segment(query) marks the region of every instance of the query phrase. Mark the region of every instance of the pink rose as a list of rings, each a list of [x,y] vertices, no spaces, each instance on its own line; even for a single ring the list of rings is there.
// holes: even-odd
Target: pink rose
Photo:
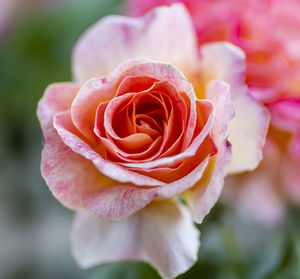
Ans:
[[[245,65],[243,51],[227,43],[207,44],[198,50],[191,20],[183,5],[175,5],[168,8],[159,8],[141,18],[127,18],[120,16],[109,16],[102,19],[82,35],[74,50],[73,57],[74,82],[50,85],[39,104],[38,113],[45,139],[45,146],[42,156],[42,173],[52,193],[66,207],[79,211],[75,219],[72,235],[72,249],[74,257],[82,268],[105,262],[130,259],[149,261],[164,278],[172,278],[185,271],[196,261],[199,244],[199,234],[192,221],[201,222],[216,202],[222,189],[224,177],[229,172],[237,172],[255,168],[262,157],[261,151],[268,123],[268,116],[264,108],[256,103],[247,93],[247,87],[243,84]],[[180,202],[179,195],[185,200],[187,207]]]
[[[300,7],[300,1],[296,0],[218,0],[214,1],[204,0],[150,0],[146,1],[132,0],[128,2],[128,13],[132,15],[139,15],[156,6],[178,2],[184,3],[191,14],[197,33],[199,45],[209,42],[224,40],[231,42],[245,50],[247,62],[246,82],[250,88],[250,93],[270,110],[271,118],[271,126],[268,136],[268,143],[264,151],[264,160],[258,170],[250,174],[232,178],[228,184],[236,184],[232,190],[233,198],[238,202],[238,209],[249,213],[255,218],[270,223],[277,222],[283,215],[285,206],[283,200],[288,199],[300,205],[300,162],[299,158],[300,120],[299,114],[300,110],[300,19],[299,15]],[[277,165],[277,161],[283,162]],[[257,202],[253,203],[254,198]]]

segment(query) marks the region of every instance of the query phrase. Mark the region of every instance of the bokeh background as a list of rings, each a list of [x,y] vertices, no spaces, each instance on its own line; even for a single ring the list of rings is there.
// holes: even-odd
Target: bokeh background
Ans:
[[[53,82],[72,80],[70,62],[72,47],[82,31],[98,19],[107,14],[124,12],[124,2],[119,0],[0,0],[0,279],[7,279],[50,279],[63,278],[112,279],[154,279],[159,278],[155,270],[145,263],[132,263],[108,264],[86,270],[79,269],[70,254],[69,236],[73,213],[62,207],[53,197],[40,175],[40,154],[42,147],[42,136],[36,116],[37,103],[47,85]],[[199,227],[201,231],[201,247],[197,264],[188,272],[178,278],[225,279],[237,278],[248,279],[272,278],[281,279],[300,279],[300,210],[295,208],[290,208],[286,218],[280,223],[271,227],[252,221],[235,210],[229,205],[219,203]]]

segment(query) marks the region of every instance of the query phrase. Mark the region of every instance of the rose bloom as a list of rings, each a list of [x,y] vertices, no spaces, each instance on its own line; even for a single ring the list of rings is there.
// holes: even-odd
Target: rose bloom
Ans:
[[[273,223],[279,221],[283,215],[285,207],[284,199],[288,199],[298,204],[300,203],[300,54],[300,0],[217,0],[213,1],[205,0],[130,0],[128,4],[128,13],[132,15],[139,15],[156,6],[180,2],[185,4],[191,15],[197,32],[198,42],[200,46],[205,43],[216,41],[229,41],[242,48],[246,52],[247,63],[246,82],[250,88],[250,93],[270,110],[271,118],[271,124],[268,135],[268,143],[264,150],[265,159],[256,172],[233,177],[228,181],[228,194],[225,190],[226,197],[237,201],[239,210],[251,215],[257,219],[269,223]]]
[[[38,106],[38,114],[45,140],[41,166],[43,176],[55,197],[65,206],[77,211],[72,232],[72,252],[80,266],[87,267],[106,262],[125,260],[143,260],[152,264],[164,278],[172,278],[185,271],[195,263],[199,246],[199,234],[192,221],[201,222],[216,202],[220,194],[226,174],[255,169],[262,157],[262,149],[268,124],[268,115],[265,109],[250,97],[244,84],[245,57],[240,49],[228,43],[214,43],[198,48],[192,22],[183,5],[175,5],[156,9],[140,18],[128,18],[120,16],[106,16],[85,32],[76,44],[73,54],[73,66],[74,82],[53,84],[48,87]]]

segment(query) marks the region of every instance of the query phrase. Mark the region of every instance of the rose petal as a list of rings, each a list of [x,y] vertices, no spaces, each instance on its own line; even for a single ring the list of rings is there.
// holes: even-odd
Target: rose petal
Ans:
[[[137,76],[142,76],[146,75],[151,78],[164,80],[172,84],[181,95],[188,99],[190,104],[189,111],[189,117],[187,123],[187,127],[185,132],[185,136],[183,146],[186,146],[193,139],[194,131],[197,119],[196,105],[195,98],[195,94],[192,86],[187,80],[183,74],[176,68],[172,65],[164,63],[158,63],[150,61],[145,61],[136,60],[129,62],[130,66],[119,75],[120,83],[125,77],[130,76],[132,77]],[[202,134],[197,139],[197,143],[194,143],[192,148],[187,152],[183,154],[189,156],[194,156],[196,152],[196,147],[201,144],[201,140],[205,139],[208,132],[209,132],[212,119],[212,116],[209,116],[206,125]],[[212,109],[211,105],[209,101],[201,100],[202,105],[209,109],[204,109],[204,111],[208,110],[207,115]],[[166,164],[164,158],[162,158],[161,164]],[[127,67],[126,64],[119,67],[123,69]],[[174,162],[173,158],[169,157],[172,162]],[[117,73],[121,72],[121,70],[116,70]],[[116,76],[114,73],[111,75]]]
[[[182,72],[171,64],[163,63],[158,63],[151,61],[144,60],[144,62],[136,61],[136,64],[129,69],[123,72],[120,78],[121,79],[127,76],[141,76],[146,75],[155,79],[164,80],[166,81],[174,87],[175,87],[176,91],[180,93],[182,100],[189,103],[189,116],[186,128],[185,135],[182,145],[184,150],[188,146],[193,138],[197,117],[195,99],[195,94],[194,89],[192,85],[187,79]]]
[[[184,272],[194,264],[197,258],[197,254],[199,247],[199,232],[194,226],[189,213],[186,208],[171,200],[167,201],[154,203],[128,218],[118,222],[114,222],[98,218],[83,210],[77,214],[74,222],[71,239],[73,256],[81,267],[90,267],[94,265],[109,262],[129,260],[141,260],[146,261],[153,265],[165,279],[171,279]]]
[[[229,89],[229,85],[221,81],[212,81],[207,85],[206,94],[213,103],[216,111],[213,129],[213,138],[218,150],[214,158],[211,159],[202,179],[190,190],[185,193],[184,197],[192,211],[194,220],[197,222],[202,222],[203,218],[206,216],[217,201],[221,193],[224,182],[224,178],[227,173],[228,168],[231,156],[230,146],[226,142],[229,133],[229,129],[228,125],[234,114],[233,106],[231,101],[231,97]]]
[[[171,279],[188,270],[196,261],[199,248],[199,232],[195,227],[189,212],[185,207],[171,200],[153,203],[148,207],[140,212],[142,227],[140,234],[142,246],[145,253],[145,259],[151,263],[165,279]]]
[[[46,90],[44,96],[39,103],[38,110],[38,117],[40,121],[45,140],[45,146],[42,155],[41,169],[44,179],[55,197],[65,206],[72,209],[78,209],[82,207],[82,194],[85,189],[90,189],[98,186],[101,182],[101,176],[91,162],[76,154],[62,142],[53,126],[53,118],[54,114],[69,108],[78,90],[78,86],[71,83],[63,83],[49,86]]]
[[[192,187],[201,179],[209,161],[209,156],[206,157],[206,158],[202,160],[200,164],[197,166],[190,172],[186,175],[181,178],[176,180],[161,187],[159,189],[157,192],[160,197],[166,198],[170,198],[174,196],[183,192]]]
[[[178,154],[172,156],[160,158],[152,161],[153,162],[137,163],[122,163],[124,166],[132,168],[141,169],[152,169],[157,167],[175,164],[177,162],[182,162],[183,159],[195,156],[200,146],[204,141],[211,130],[214,114],[214,109],[211,102],[207,100],[197,100],[197,105],[202,107],[202,110],[205,115],[203,116],[206,121],[204,126],[197,136],[193,140],[189,147],[182,152]]]
[[[215,79],[220,79],[230,84],[232,99],[235,110],[235,116],[230,123],[230,129],[229,140],[232,145],[232,158],[229,171],[235,173],[255,169],[262,158],[262,148],[264,144],[269,120],[268,114],[264,107],[260,105],[250,97],[244,84],[245,70],[245,55],[240,49],[228,43],[213,43],[202,46],[203,64],[203,72],[206,76],[206,80]]]
[[[75,216],[75,218],[71,234],[71,247],[73,256],[81,268],[86,268],[103,263],[128,260],[136,260],[143,259],[143,254],[140,245],[137,244],[139,230],[138,232],[137,227],[138,223],[136,219],[136,214],[130,217],[117,222],[103,219],[87,211],[79,211]]]
[[[115,186],[104,188],[96,192],[88,193],[84,198],[84,205],[94,213],[105,218],[115,221],[125,218],[140,210],[152,201],[158,194],[155,188],[145,189],[132,186],[128,185],[122,185],[118,186]]]
[[[139,153],[147,150],[148,148],[153,142],[152,138],[148,135],[143,133],[135,133],[124,137],[120,137],[120,136],[116,134],[116,130],[113,126],[117,128],[122,125],[123,125],[124,119],[119,120],[122,122],[113,124],[115,116],[119,110],[120,111],[128,102],[128,101],[135,97],[134,103],[137,98],[139,99],[143,97],[144,93],[127,93],[127,94],[117,97],[110,101],[105,110],[104,115],[104,126],[106,133],[112,141],[116,143],[118,147],[128,153]],[[145,94],[145,98],[149,99],[149,104],[155,104],[156,99],[154,100],[149,94]]]
[[[190,176],[190,172],[194,172],[194,169],[199,167],[199,165],[203,163],[208,158],[215,155],[217,151],[217,149],[213,142],[211,137],[209,135],[201,145],[194,156],[185,159],[181,162],[175,162],[171,164],[151,169],[132,169],[139,173],[147,175],[156,179],[172,185],[177,182],[180,184],[181,179],[185,180],[185,176]],[[196,181],[200,179],[202,173],[197,173],[193,179],[192,177],[193,183],[188,183],[187,187],[190,188]],[[175,190],[178,194],[176,187],[172,190]],[[162,186],[167,188],[167,185]]]
[[[113,140],[107,138],[107,133],[110,132],[106,129],[104,129],[104,113],[107,107],[108,102],[99,105],[96,115],[96,119],[94,133],[99,137],[109,153],[115,160],[119,159],[123,161],[129,162],[133,162],[153,159],[159,155],[161,151],[164,146],[166,139],[166,137],[159,136],[159,131],[158,136],[156,140],[151,144],[149,148],[143,152],[139,153],[131,154],[132,153],[127,153],[122,150],[115,144]],[[143,118],[145,118],[149,123],[149,119],[153,121],[152,123],[156,124],[153,119],[145,115],[138,115]],[[127,120],[130,121],[135,122],[134,118],[133,120]],[[132,125],[133,126],[132,131],[135,127],[133,123]],[[129,124],[127,125],[126,124],[123,126],[130,126]],[[129,93],[125,95],[130,95]]]
[[[46,90],[43,97],[38,104],[38,108],[37,112],[40,123],[42,127],[45,138],[47,138],[47,129],[53,127],[53,117],[55,113],[63,111],[68,110],[72,103],[79,89],[78,85],[71,83],[59,83],[50,85]]]
[[[42,165],[41,167],[42,175],[52,193],[62,204],[68,208],[75,210],[79,209],[83,207],[82,198],[83,194],[86,190],[98,188],[103,184],[103,180],[97,169],[93,165],[93,164],[81,156],[73,152],[70,148],[65,145],[57,134],[57,133],[53,128],[53,136],[51,139],[51,144],[46,143],[42,155]]]
[[[114,82],[106,78],[101,79],[93,79],[84,84],[81,88],[72,104],[71,108],[72,118],[74,124],[78,130],[88,138],[94,142],[96,142],[96,138],[93,132],[96,111],[99,104],[103,102],[107,101],[113,98],[114,88]]]
[[[105,176],[119,182],[124,183],[132,183],[136,185],[143,186],[159,186],[164,184],[164,183],[149,177],[133,172],[105,159],[94,150],[89,145],[76,135],[69,130],[77,129],[75,127],[71,128],[73,124],[71,118],[70,111],[65,113],[61,113],[56,115],[54,122],[54,126],[64,143],[72,149],[76,153],[81,155],[93,163],[96,168]]]
[[[139,77],[131,76],[127,76],[122,81],[119,86],[116,95],[116,97],[123,95],[127,93],[136,93],[146,91],[148,92],[150,88],[152,88],[155,82],[159,81],[157,80],[147,76],[137,76]]]
[[[80,82],[84,82],[91,78],[106,76],[121,63],[131,58],[147,58],[159,61],[171,63],[183,70],[189,69],[190,70],[194,69],[197,58],[196,40],[191,20],[189,15],[183,5],[176,4],[170,7],[161,7],[154,10],[141,18],[128,18],[121,16],[108,16],[100,20],[84,33],[77,43],[74,50],[73,57],[73,70],[75,79]]]
[[[111,99],[115,96],[116,92],[115,88],[118,80],[120,76],[126,69],[130,69],[132,66],[141,61],[136,60],[132,60],[122,64],[122,65],[114,70],[109,76],[101,78],[96,79],[92,79],[88,81],[82,85],[73,102],[71,107],[72,117],[74,124],[80,132],[95,143],[95,136],[93,132],[96,111],[99,104],[107,101]]]

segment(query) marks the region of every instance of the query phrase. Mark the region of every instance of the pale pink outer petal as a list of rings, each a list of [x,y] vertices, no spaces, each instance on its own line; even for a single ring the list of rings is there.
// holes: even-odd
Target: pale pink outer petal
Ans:
[[[148,262],[156,268],[163,278],[168,279],[174,278],[178,275],[186,271],[196,262],[199,245],[199,232],[194,225],[191,217],[187,209],[183,206],[172,200],[168,200],[161,202],[155,202],[137,213],[119,222],[114,222],[101,219],[85,211],[80,211],[76,216],[71,235],[72,254],[80,266],[85,268],[104,263],[117,261],[134,260],[140,260]]]
[[[218,151],[214,158],[211,158],[211,161],[208,166],[203,178],[190,190],[184,193],[184,198],[192,211],[193,217],[196,222],[202,222],[203,218],[206,216],[217,201],[221,193],[224,182],[224,178],[227,173],[231,156],[230,146],[226,140],[229,134],[229,123],[234,114],[234,111],[230,93],[229,85],[222,81],[212,80],[207,86],[206,91],[206,95],[213,103],[216,111],[212,133],[214,141],[218,149]]]
[[[196,39],[193,26],[189,15],[184,6],[180,4],[176,4],[170,7],[160,7],[140,18],[129,18],[122,16],[108,16],[102,19],[86,31],[79,40],[76,45],[73,54],[73,70],[76,81],[84,82],[91,78],[107,76],[110,72],[120,64],[129,59],[136,58],[145,58],[173,64],[178,67],[183,71],[195,69],[197,58]]]
[[[140,244],[138,242],[138,229],[139,223],[135,214],[132,216],[117,222],[103,219],[98,216],[93,214],[88,211],[80,211],[76,213],[71,233],[71,247],[73,256],[81,268],[86,268],[103,263],[119,261],[144,259]]]
[[[200,245],[199,236],[199,232],[194,225],[190,213],[186,207],[172,200],[160,202],[152,204],[144,210],[140,212],[140,218],[143,230],[140,234],[142,246],[145,252],[145,259],[149,262],[156,268],[163,278],[167,279],[171,279],[186,271],[196,262]]]
[[[203,72],[206,76],[206,80],[215,79],[223,80],[229,84],[235,111],[235,116],[230,123],[230,133],[228,139],[232,145],[232,158],[229,170],[230,173],[236,173],[255,169],[262,158],[262,149],[264,145],[269,121],[269,117],[268,113],[264,107],[251,98],[247,91],[247,87],[244,85],[245,71],[245,54],[237,47],[229,43],[212,43],[204,45],[201,49],[203,61]]]
[[[46,89],[44,97],[40,100],[37,113],[43,132],[45,140],[45,146],[42,153],[41,170],[43,176],[54,196],[65,206],[72,209],[78,209],[82,207],[82,192],[84,188],[89,188],[93,187],[99,183],[98,172],[91,162],[76,154],[68,147],[61,140],[53,126],[53,117],[55,113],[69,109],[70,106],[78,90],[78,86],[71,83],[52,84]]]
[[[137,211],[143,208],[151,202],[158,194],[155,188],[146,189],[142,188],[134,187],[130,185],[122,185],[118,186],[112,186],[104,188],[94,193],[89,194],[85,196],[84,201],[85,206],[89,209],[94,213],[105,218],[110,220],[117,221],[127,217],[131,215]]]

